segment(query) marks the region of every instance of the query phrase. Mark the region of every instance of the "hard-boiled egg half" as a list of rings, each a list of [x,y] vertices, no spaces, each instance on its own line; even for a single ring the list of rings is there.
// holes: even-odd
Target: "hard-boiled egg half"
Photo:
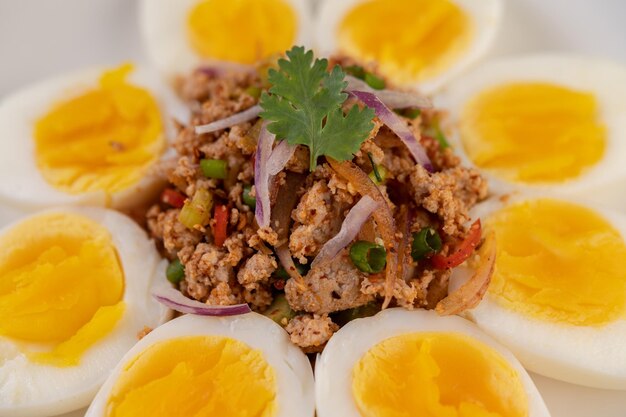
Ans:
[[[456,316],[441,317],[432,311],[419,310],[389,309],[372,317],[351,321],[334,335],[317,361],[315,373],[317,417],[375,417],[408,416],[453,417],[487,416],[492,417],[548,417],[549,413],[540,395],[527,374],[513,355],[479,330],[473,323]]]
[[[140,23],[145,45],[150,57],[158,69],[169,77],[184,74],[201,65],[221,63],[252,64],[260,60],[285,51],[295,44],[302,45],[309,44],[311,12],[310,4],[305,0],[142,0],[140,12]]]
[[[86,417],[108,417],[141,416],[161,417],[182,416],[277,417],[312,417],[314,412],[313,375],[308,359],[289,339],[285,331],[270,319],[255,312],[243,315],[227,317],[209,317],[186,315],[175,319],[158,328],[145,337],[126,354],[112,372],[88,410]]]
[[[156,281],[165,279],[166,262],[161,259],[153,243],[142,229],[126,216],[104,208],[66,208],[50,210],[27,218],[0,230],[0,388],[0,416],[7,417],[51,416],[87,406],[119,359],[137,342],[139,333],[158,326],[169,318],[170,312],[151,297],[150,290]]]
[[[513,351],[527,369],[551,377],[578,384],[606,388],[626,389],[626,270],[623,263],[626,258],[626,215],[612,211],[594,208],[576,201],[535,196],[520,196],[506,201],[492,200],[482,204],[475,212],[482,217],[485,230],[495,232],[497,248],[495,271],[485,298],[469,315],[483,329]]]
[[[323,54],[341,53],[363,62],[376,61],[379,71],[396,84],[416,88],[425,93],[432,93],[484,55],[495,37],[501,18],[501,0],[325,0],[321,7],[316,29],[316,45]]]
[[[166,148],[166,131],[169,125],[160,106],[165,107],[166,92],[156,76],[140,69],[135,70],[129,63],[116,68],[86,70],[42,82],[6,98],[0,104],[0,178],[0,201],[25,209],[82,203],[123,208],[136,204],[149,197],[159,182],[155,166]]]
[[[451,110],[452,122],[457,129],[453,139],[469,161],[490,175],[495,190],[508,190],[516,188],[555,192],[584,194],[586,198],[596,198],[602,187],[607,187],[618,179],[626,179],[626,100],[626,69],[616,64],[595,59],[558,55],[539,55],[499,60],[483,65],[450,86],[442,97],[439,104]]]

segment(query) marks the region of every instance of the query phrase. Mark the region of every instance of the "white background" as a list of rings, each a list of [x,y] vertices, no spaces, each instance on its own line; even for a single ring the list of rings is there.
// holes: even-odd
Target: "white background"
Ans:
[[[8,93],[39,79],[82,67],[101,64],[115,65],[125,60],[140,62],[145,60],[137,28],[137,6],[135,0],[0,0],[0,98]],[[578,53],[614,59],[626,65],[626,0],[505,0],[505,13],[498,39],[489,57],[523,53],[553,51]],[[567,384],[532,375],[554,417],[626,417],[626,392],[597,390]],[[64,417],[81,417],[81,411]]]

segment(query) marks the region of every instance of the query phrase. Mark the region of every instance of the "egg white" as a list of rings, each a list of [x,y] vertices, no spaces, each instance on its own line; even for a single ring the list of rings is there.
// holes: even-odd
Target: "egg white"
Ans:
[[[190,336],[221,336],[239,340],[254,349],[260,350],[268,364],[276,373],[276,391],[277,417],[312,417],[314,413],[313,375],[309,361],[302,351],[291,343],[284,329],[265,316],[252,312],[244,315],[225,317],[214,317],[186,315],[177,318],[159,327],[146,336],[127,352],[111,373],[106,382],[98,393],[84,417],[100,417],[104,415],[111,391],[125,365],[150,346],[160,341]]]
[[[457,152],[467,164],[473,165],[465,153],[457,129],[463,109],[466,103],[481,92],[502,84],[514,82],[546,82],[574,89],[593,93],[598,101],[600,116],[607,129],[607,144],[604,157],[594,166],[577,178],[562,183],[546,184],[528,184],[509,182],[486,171],[482,172],[489,178],[492,191],[502,193],[513,191],[553,193],[578,197],[623,209],[626,205],[626,195],[621,190],[620,185],[626,184],[626,164],[624,160],[626,151],[626,68],[614,63],[593,58],[558,54],[543,54],[499,59],[480,66],[446,88],[442,95],[435,98],[435,104],[450,111],[450,126],[453,128],[449,137]]]
[[[626,389],[626,357],[624,349],[626,345],[626,320],[622,319],[600,326],[579,326],[551,322],[528,316],[508,309],[502,306],[488,293],[476,308],[465,314],[482,329],[512,351],[524,366],[531,371],[549,377],[576,384],[608,389]],[[492,213],[507,205],[542,197],[554,198],[531,194],[513,196],[506,203],[498,199],[491,199],[476,207],[473,214],[485,219]],[[593,210],[607,220],[626,239],[626,215],[609,209],[594,207],[577,199],[561,199]],[[460,270],[457,275],[465,272]]]
[[[35,144],[33,136],[35,123],[57,103],[77,96],[98,86],[100,76],[108,69],[103,67],[84,70],[64,75],[40,82],[10,95],[0,102],[0,179],[0,203],[15,207],[23,211],[32,211],[47,207],[65,205],[85,205],[106,206],[121,209],[139,205],[153,197],[163,183],[162,176],[152,169],[139,182],[121,191],[109,194],[102,191],[77,194],[70,194],[57,189],[46,181],[37,167],[35,156]],[[188,121],[188,112],[170,89],[160,81],[156,74],[144,68],[136,68],[127,76],[130,83],[146,89],[151,93],[159,105],[166,139],[174,137],[175,131],[172,120],[165,115],[171,115],[182,121]]]
[[[188,73],[201,65],[229,65],[234,68],[247,66],[203,57],[197,54],[188,42],[187,35],[186,19],[189,12],[200,0],[142,0],[140,4],[140,27],[143,41],[149,57],[157,69],[169,79]],[[312,11],[311,6],[307,0],[285,0],[294,10],[297,20],[295,45],[309,46],[311,42]]]
[[[47,211],[43,213],[66,212],[86,216],[109,230],[125,276],[123,300],[126,306],[123,315],[112,331],[94,344],[83,354],[79,366],[59,367],[33,363],[21,352],[16,342],[0,336],[0,417],[44,417],[68,412],[87,406],[112,369],[123,355],[136,343],[138,334],[145,326],[154,328],[171,318],[171,311],[153,299],[149,292],[154,283],[164,281],[167,262],[161,259],[154,244],[140,227],[129,218],[112,210],[97,208],[61,208]],[[4,233],[12,224],[0,232]]]
[[[412,83],[404,86],[414,88],[426,94],[434,93],[451,80],[463,72],[485,55],[493,43],[502,18],[502,0],[452,0],[457,6],[463,10],[472,21],[473,27],[473,37],[466,50],[461,51],[450,66],[437,75],[419,82]],[[316,47],[323,55],[329,55],[340,52],[337,40],[337,33],[340,25],[347,13],[357,5],[368,0],[324,0],[321,5],[315,28],[316,40]],[[382,27],[371,30],[386,30]]]
[[[383,311],[372,317],[352,321],[337,332],[329,341],[322,354],[318,357],[315,368],[317,417],[361,417],[352,396],[352,372],[358,361],[375,345],[389,338],[403,334],[418,332],[451,332],[460,333],[480,341],[498,352],[517,373],[527,396],[529,417],[550,416],[541,396],[528,375],[513,355],[470,322],[462,318],[454,316],[439,316],[434,311],[418,310],[409,311],[401,308],[396,308]]]

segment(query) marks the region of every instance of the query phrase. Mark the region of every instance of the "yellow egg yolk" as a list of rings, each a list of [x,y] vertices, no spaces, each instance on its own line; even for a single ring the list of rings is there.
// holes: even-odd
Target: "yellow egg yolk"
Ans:
[[[97,88],[85,92],[78,96],[57,104],[36,122],[34,132],[36,163],[43,177],[49,184],[62,191],[73,194],[101,191],[112,193],[123,190],[137,183],[161,154],[165,146],[161,116],[157,103],[148,90],[129,84],[125,79],[132,70],[132,65],[125,65],[117,69],[105,72],[101,77]]]
[[[593,94],[545,83],[513,83],[499,86],[481,93],[466,103],[461,118],[460,129],[461,139],[467,155],[476,165],[508,180],[526,183],[556,183],[575,178],[597,163],[604,156],[606,144],[606,129],[599,118],[597,101]]]
[[[529,415],[526,395],[518,373],[494,350],[483,343],[461,334],[440,332],[425,332],[404,334],[384,340],[370,349],[353,368],[352,393],[362,417],[390,417],[413,416],[446,417],[520,417]]]
[[[473,35],[471,19],[454,2],[447,0],[369,0],[358,4],[348,12],[340,23],[337,36],[339,48],[342,52],[365,62],[376,61],[382,73],[397,82],[406,83],[426,80],[439,74],[449,67],[468,46]]]
[[[281,53],[288,49],[296,41],[297,19],[296,14],[288,3],[282,0],[204,0],[197,3],[190,11],[187,18],[187,33],[190,44],[196,53],[203,57],[246,64],[250,64],[277,53]]]
[[[147,348],[124,367],[111,392],[107,407],[106,417],[124,417],[147,416],[156,417],[189,416],[249,417],[272,417],[276,415],[276,391],[275,372],[263,357],[262,353],[237,340],[219,336],[189,336],[160,341]]]
[[[0,238],[0,336],[7,337],[25,346],[31,360],[59,366],[78,364],[83,353],[91,346],[111,331],[124,312],[122,297],[124,289],[123,272],[108,231],[93,221],[80,215],[67,213],[52,213],[31,218],[13,227]],[[29,348],[36,345],[35,353]]]
[[[550,199],[537,199],[511,205],[493,214],[487,221],[487,227],[495,231],[498,244],[495,270],[488,292],[495,297],[496,301],[508,308],[530,316],[545,320],[583,326],[605,324],[621,317],[626,310],[626,271],[623,266],[626,255],[626,245],[621,235],[602,216],[587,208],[567,202]]]

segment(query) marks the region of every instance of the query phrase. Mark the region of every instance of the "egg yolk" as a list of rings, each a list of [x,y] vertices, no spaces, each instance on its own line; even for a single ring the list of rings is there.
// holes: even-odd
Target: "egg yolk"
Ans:
[[[0,336],[7,337],[25,346],[37,346],[36,353],[26,351],[32,361],[61,366],[77,365],[85,351],[112,330],[124,312],[124,304],[121,300],[124,288],[124,279],[122,269],[108,231],[90,219],[75,214],[55,213],[37,216],[24,221],[0,236]]]
[[[111,392],[107,407],[106,417],[143,416],[160,417],[183,416],[261,417],[272,417],[276,415],[276,384],[274,371],[266,361],[260,351],[252,349],[241,341],[222,336],[189,336],[160,341],[150,346],[125,365]]]
[[[498,244],[495,270],[489,289],[495,300],[508,308],[530,316],[545,320],[583,326],[604,324],[620,318],[626,310],[626,271],[623,266],[626,255],[626,245],[621,235],[602,217],[590,209],[567,202],[549,199],[537,199],[516,204],[505,208],[493,214],[487,221],[487,226],[495,231]]]
[[[297,20],[294,11],[287,2],[280,0],[204,0],[197,3],[190,11],[187,18],[187,35],[191,46],[201,57],[235,62],[245,64],[250,64],[277,53],[282,53],[295,42]]]
[[[466,153],[477,166],[491,171],[507,180],[528,183],[556,183],[575,178],[598,162],[604,156],[606,144],[606,130],[598,115],[598,104],[593,94],[545,83],[514,83],[502,85],[481,93],[466,103],[461,117],[460,134]]]
[[[340,23],[337,36],[339,48],[342,52],[363,61],[378,61],[380,72],[397,82],[404,83],[420,81],[434,77],[449,67],[468,46],[473,36],[471,19],[454,2],[447,0],[368,0],[360,3],[350,10]]]
[[[163,151],[165,144],[161,117],[157,103],[147,90],[130,84],[124,80],[132,70],[132,65],[125,65],[117,69],[105,72],[100,79],[98,87],[56,105],[36,122],[34,132],[36,163],[43,177],[49,184],[62,191],[73,194],[101,191],[111,193],[123,190],[137,183]]]
[[[362,417],[389,417],[412,416],[447,417],[520,417],[528,415],[527,398],[518,374],[496,351],[481,342],[458,333],[427,332],[403,334],[384,340],[370,349],[354,367],[352,378],[352,393]]]

